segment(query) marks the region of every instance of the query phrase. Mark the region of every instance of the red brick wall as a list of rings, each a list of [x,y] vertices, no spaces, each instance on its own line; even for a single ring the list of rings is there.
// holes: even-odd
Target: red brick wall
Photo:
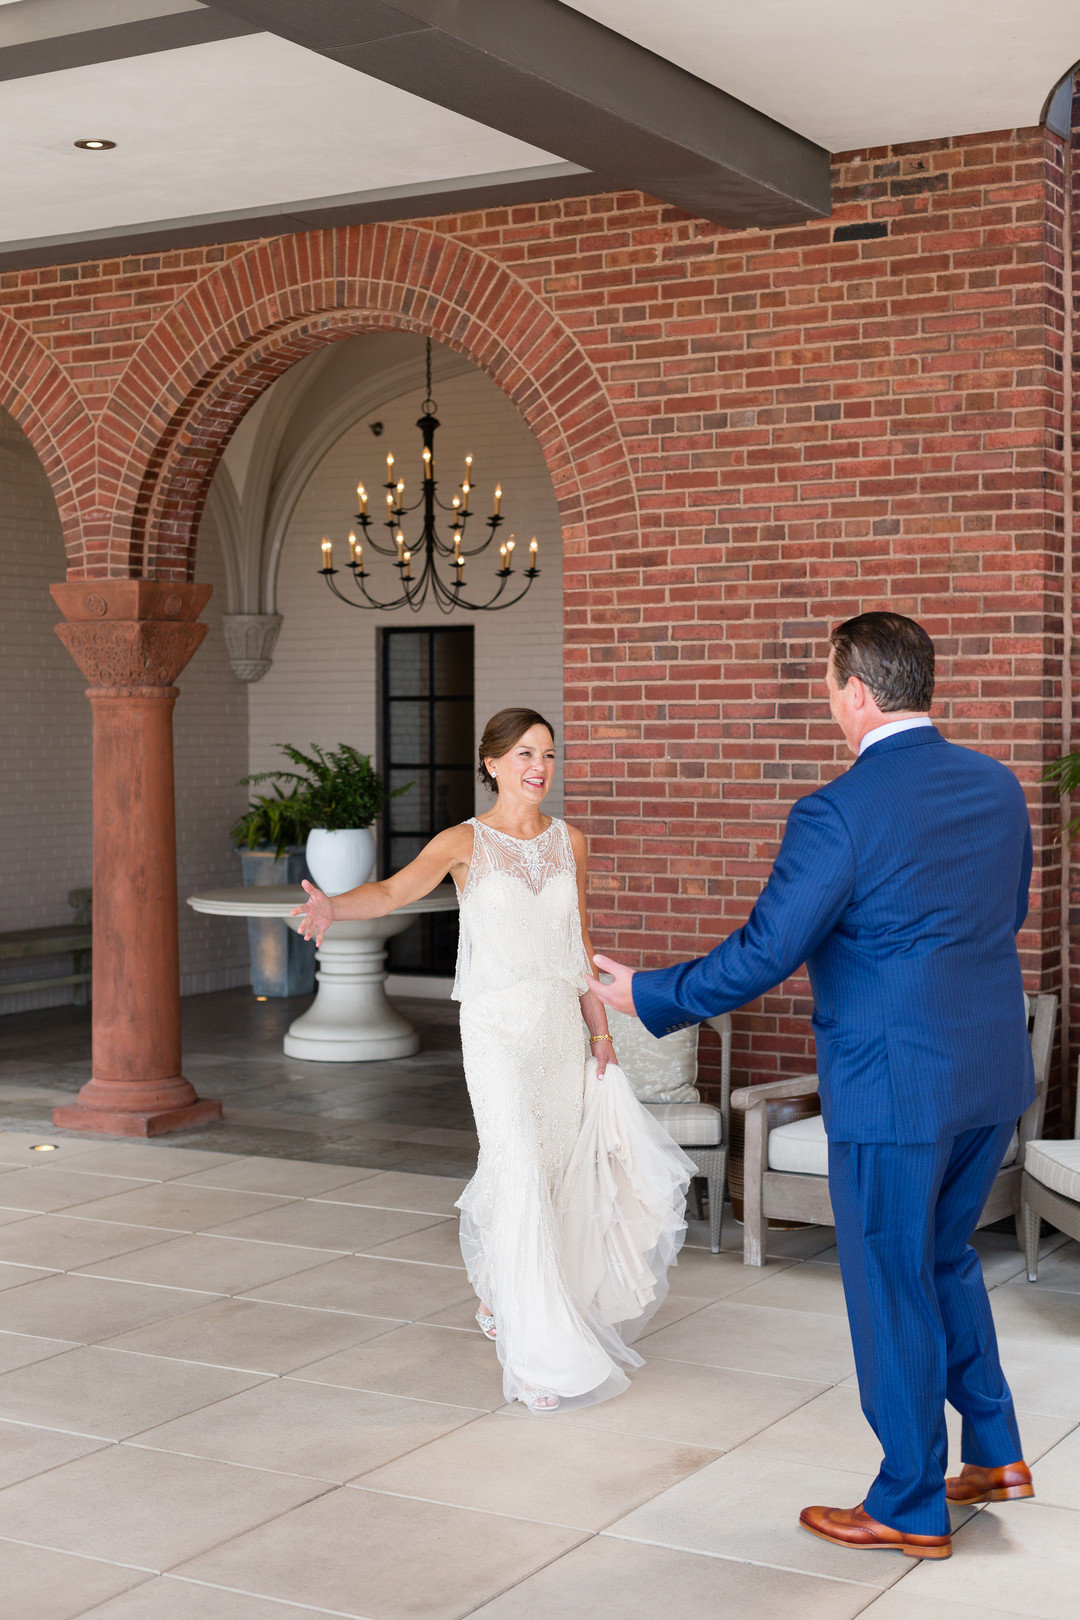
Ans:
[[[744,919],[767,873],[790,802],[844,765],[820,690],[828,625],[861,609],[888,605],[923,619],[940,648],[939,714],[949,736],[991,752],[1016,768],[1030,793],[1038,852],[1032,915],[1023,940],[1030,984],[1056,989],[1061,955],[1058,806],[1036,780],[1059,746],[1062,678],[1061,143],[1037,130],[851,154],[837,160],[834,220],[772,234],[727,232],[631,193],[0,276],[0,396],[36,444],[56,489],[74,573],[186,576],[205,486],[231,428],[264,386],[310,347],[371,326],[409,326],[464,351],[500,381],[544,446],[564,517],[569,805],[592,834],[597,940],[644,964],[700,952]],[[739,1018],[738,1079],[811,1068],[808,989],[796,980]],[[881,237],[835,241],[835,229],[884,225]]]

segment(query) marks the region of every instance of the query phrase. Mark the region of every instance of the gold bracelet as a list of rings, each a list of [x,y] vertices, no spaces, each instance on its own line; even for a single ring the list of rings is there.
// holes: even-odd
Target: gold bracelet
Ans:
[[[591,1035],[589,1038],[589,1043],[592,1044],[605,1041],[611,1042],[611,1038],[610,1034],[603,1034],[601,1035]]]

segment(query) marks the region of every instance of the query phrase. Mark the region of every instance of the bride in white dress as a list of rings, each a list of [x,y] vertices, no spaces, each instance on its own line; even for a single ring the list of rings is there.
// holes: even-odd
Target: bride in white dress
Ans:
[[[479,1303],[476,1321],[495,1345],[504,1371],[505,1395],[539,1414],[589,1404],[622,1392],[629,1384],[624,1368],[643,1364],[630,1343],[667,1294],[666,1272],[682,1243],[691,1162],[635,1099],[615,1060],[604,1004],[585,986],[592,950],[585,922],[587,856],[584,835],[539,809],[554,777],[555,749],[551,726],[532,710],[506,708],[489,721],[480,744],[480,777],[498,795],[490,813],[439,833],[412,863],[387,880],[367,884],[331,899],[308,882],[300,932],[318,943],[333,920],[381,916],[432,891],[449,873],[459,890],[461,928],[454,996],[460,1001],[464,1067],[480,1145],[478,1169],[459,1200],[462,1254]]]

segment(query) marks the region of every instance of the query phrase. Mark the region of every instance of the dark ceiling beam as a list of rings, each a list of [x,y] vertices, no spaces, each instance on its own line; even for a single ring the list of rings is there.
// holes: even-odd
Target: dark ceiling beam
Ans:
[[[195,0],[16,0],[0,7],[0,80],[11,80],[261,32],[257,25],[209,8]]]
[[[596,193],[596,177],[572,164],[556,163],[534,168],[387,188],[349,195],[300,200],[281,205],[121,226],[110,229],[0,244],[0,271],[33,267],[74,265],[106,257],[134,258],[183,248],[213,245],[370,222],[424,218],[429,216],[540,202]]]
[[[607,184],[641,190],[690,213],[727,226],[771,228],[826,216],[831,212],[828,154],[813,142],[557,0],[303,0],[213,0],[213,7],[593,171]]]

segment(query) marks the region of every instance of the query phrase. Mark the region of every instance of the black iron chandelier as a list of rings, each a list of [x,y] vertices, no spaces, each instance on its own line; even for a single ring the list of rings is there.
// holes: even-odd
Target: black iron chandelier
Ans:
[[[490,532],[471,549],[465,544],[474,484],[473,456],[465,457],[465,475],[449,506],[438,498],[433,439],[439,426],[432,392],[430,339],[426,351],[426,395],[417,425],[423,436],[422,494],[410,507],[404,503],[405,481],[395,471],[394,454],[386,455],[386,518],[381,526],[390,531],[390,543],[378,541],[371,531],[376,521],[368,513],[368,496],[363,482],[357,485],[359,511],[355,515],[356,528],[348,535],[349,556],[348,565],[357,594],[346,594],[337,586],[331,539],[322,538],[322,574],[334,595],[351,607],[389,611],[404,607],[419,611],[430,596],[441,612],[448,613],[457,607],[473,611],[489,611],[509,607],[523,598],[538,575],[538,543],[534,535],[529,544],[529,564],[519,577],[526,582],[512,595],[506,594],[514,569],[515,538],[511,533],[499,547],[500,566],[495,571],[497,586],[487,601],[473,601],[464,596],[466,563],[490,548],[505,520],[500,511],[502,489],[495,486],[492,514],[483,520]],[[365,548],[390,559],[399,576],[400,594],[389,600],[377,599],[366,584],[371,576],[364,565]],[[402,521],[422,508],[423,528],[415,545],[406,542]],[[443,539],[437,529],[437,509],[450,516],[449,539]],[[439,570],[445,565],[446,579]]]

